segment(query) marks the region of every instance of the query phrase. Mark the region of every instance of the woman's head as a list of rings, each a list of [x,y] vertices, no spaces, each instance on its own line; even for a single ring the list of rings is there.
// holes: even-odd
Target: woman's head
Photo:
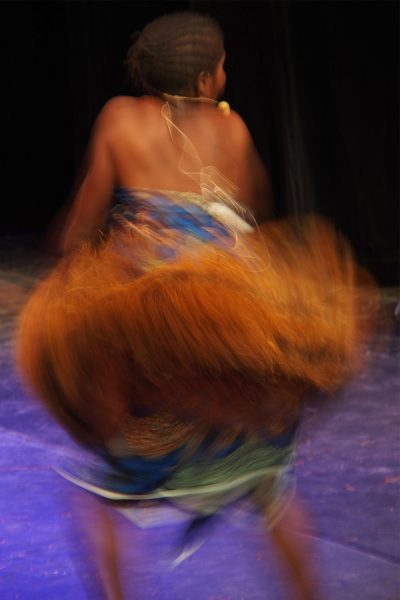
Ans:
[[[129,50],[126,62],[130,76],[136,84],[148,93],[159,95],[163,93],[193,96],[208,96],[216,99],[222,95],[225,83],[225,74],[223,70],[224,53],[223,34],[217,22],[210,16],[188,11],[164,15],[150,22],[136,38]]]

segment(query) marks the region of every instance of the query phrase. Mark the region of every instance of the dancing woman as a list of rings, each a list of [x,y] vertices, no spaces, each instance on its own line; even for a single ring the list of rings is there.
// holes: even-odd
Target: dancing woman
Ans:
[[[280,547],[297,598],[314,598],[307,553],[289,531],[294,520],[299,525],[305,518],[294,498],[293,470],[295,434],[305,393],[315,389],[334,390],[347,376],[354,361],[359,334],[356,322],[354,291],[355,268],[348,247],[326,223],[308,220],[301,231],[289,223],[270,222],[262,236],[257,225],[272,213],[270,181],[243,120],[221,98],[225,84],[223,35],[217,23],[208,16],[188,12],[165,15],[148,24],[135,39],[126,59],[130,74],[145,90],[145,96],[111,98],[97,118],[90,141],[85,172],[58,242],[64,257],[33,294],[21,317],[18,353],[22,372],[61,424],[101,460],[94,469],[82,464],[62,472],[69,480],[111,505],[129,507],[136,501],[157,500],[171,502],[194,515],[183,546],[186,551],[202,527],[215,513],[239,498],[249,497],[264,515],[272,537]],[[104,571],[111,598],[122,597],[112,545],[103,540],[108,565]]]

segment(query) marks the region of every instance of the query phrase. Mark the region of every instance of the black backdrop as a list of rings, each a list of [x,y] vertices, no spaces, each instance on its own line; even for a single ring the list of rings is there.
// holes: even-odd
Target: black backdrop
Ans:
[[[132,33],[154,17],[167,12],[189,8],[213,14],[222,24],[226,38],[228,84],[225,97],[246,121],[272,177],[277,216],[315,210],[330,217],[350,239],[360,261],[368,267],[382,285],[397,285],[399,270],[398,227],[398,3],[390,1],[293,1],[184,2],[72,1],[0,2],[1,42],[1,131],[2,235],[33,234],[40,237],[68,196],[80,163],[94,119],[104,102],[114,95],[130,93],[122,64]]]

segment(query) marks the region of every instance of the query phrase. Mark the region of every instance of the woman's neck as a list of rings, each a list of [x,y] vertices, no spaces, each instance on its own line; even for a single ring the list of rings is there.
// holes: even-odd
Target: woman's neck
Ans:
[[[219,110],[225,114],[230,114],[230,109],[229,104],[225,101],[220,102],[214,99],[205,97],[186,96],[180,95],[174,95],[166,93],[163,93],[162,96],[169,104],[176,108],[181,109],[186,111],[191,108],[203,105],[209,105],[217,107]]]

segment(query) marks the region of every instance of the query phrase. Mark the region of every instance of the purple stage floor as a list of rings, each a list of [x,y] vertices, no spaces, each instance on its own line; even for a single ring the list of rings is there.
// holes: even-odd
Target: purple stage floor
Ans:
[[[312,537],[316,570],[324,600],[398,600],[400,596],[400,477],[399,367],[400,339],[399,323],[394,317],[394,309],[400,298],[400,290],[391,288],[382,290],[381,330],[372,344],[362,350],[368,354],[370,366],[328,404],[317,408],[316,403],[307,408],[299,439],[299,452],[296,466],[299,490],[313,518],[313,528],[306,531],[297,530],[296,535]],[[60,459],[79,450],[22,385],[14,364],[14,335],[18,314],[31,288],[48,266],[43,256],[31,249],[29,240],[9,238],[0,242],[0,353],[1,367],[0,390],[1,471],[0,518],[0,600],[102,600],[101,594],[84,537],[76,527],[71,486],[62,480],[53,469]],[[242,502],[233,506],[217,521],[202,547],[178,566],[173,567],[173,550],[186,518],[175,509],[153,505],[132,512],[132,524],[117,515],[123,547],[127,549],[121,560],[127,589],[125,598],[143,600],[291,600],[284,578],[278,567],[277,558],[259,519]]]

